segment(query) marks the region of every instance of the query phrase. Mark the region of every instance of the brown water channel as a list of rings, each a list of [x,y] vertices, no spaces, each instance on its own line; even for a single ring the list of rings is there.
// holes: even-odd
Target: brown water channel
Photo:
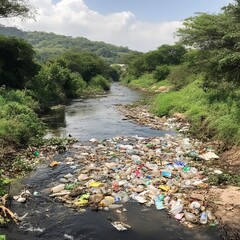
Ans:
[[[72,173],[75,171],[68,165],[63,163],[53,170],[46,165],[42,165],[22,182],[22,186],[26,186],[32,193],[35,191],[41,193],[37,196],[33,196],[28,202],[24,204],[13,202],[12,206],[12,210],[20,216],[29,213],[19,226],[11,225],[6,229],[0,229],[0,233],[6,234],[8,240],[35,240],[39,239],[50,240],[62,240],[67,239],[80,240],[84,239],[89,240],[109,240],[113,239],[118,240],[175,240],[179,239],[190,240],[195,239],[202,240],[219,239],[217,235],[217,229],[213,227],[197,227],[193,229],[189,229],[167,215],[167,212],[163,210],[156,210],[155,206],[149,208],[132,201],[125,204],[126,212],[119,213],[115,210],[94,212],[88,209],[84,212],[80,213],[66,207],[55,199],[51,198],[42,190],[56,185],[61,177],[68,173]],[[116,136],[123,135],[129,136],[136,135],[143,137],[160,136],[167,132],[152,130],[147,127],[139,126],[128,121],[123,121],[121,115],[115,109],[114,104],[127,104],[142,97],[140,94],[132,91],[125,87],[115,83],[113,84],[111,92],[105,97],[80,100],[73,101],[66,109],[62,116],[61,121],[52,122],[52,126],[55,125],[55,130],[51,130],[49,135],[68,136],[68,134],[78,138],[82,141],[86,141],[92,138],[104,139]],[[121,232],[117,231],[111,224],[112,221],[122,221],[132,226],[129,230]],[[63,156],[67,155],[71,156],[73,153],[70,151],[56,156],[56,160],[60,161]]]

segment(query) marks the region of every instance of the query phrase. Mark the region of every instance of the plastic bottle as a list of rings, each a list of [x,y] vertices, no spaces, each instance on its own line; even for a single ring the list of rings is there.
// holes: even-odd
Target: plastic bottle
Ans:
[[[191,213],[185,211],[184,215],[186,220],[190,222],[195,223],[197,220],[196,216],[192,213]]]
[[[136,155],[132,155],[131,158],[132,161],[136,164],[140,163],[141,161],[141,160],[140,156]]]
[[[205,211],[201,213],[200,220],[201,225],[202,224],[206,224],[207,222],[207,215]]]
[[[103,198],[103,194],[95,194],[90,196],[90,201],[94,203],[96,203],[100,202]]]
[[[184,204],[182,204],[178,201],[176,201],[172,206],[170,212],[171,213],[174,215],[175,215],[181,212],[183,209]]]
[[[127,193],[123,191],[119,191],[118,193],[114,194],[114,203],[125,203],[129,201],[129,197]]]
[[[101,199],[100,206],[104,207],[108,207],[110,205],[114,203],[114,198],[109,196],[106,196],[102,201]]]
[[[190,179],[194,177],[194,174],[190,172],[185,172],[181,171],[180,174],[182,178],[186,179]]]
[[[209,220],[214,220],[215,218],[212,214],[212,213],[210,210],[206,210],[206,213]]]
[[[169,203],[170,198],[171,200],[170,196],[166,196],[164,199],[164,205],[168,205]]]
[[[153,164],[148,162],[144,165],[149,169],[154,170],[158,170],[158,165],[157,164]]]
[[[115,196],[114,199],[114,203],[121,203],[121,197],[119,196]]]
[[[134,155],[138,154],[138,151],[134,149],[127,149],[126,152],[127,155],[133,155],[136,154]]]
[[[155,205],[158,210],[161,210],[165,208],[163,204],[163,201],[159,198],[157,197],[153,200],[155,200]]]
[[[166,177],[171,178],[171,172],[169,171],[163,171],[165,170],[161,171],[163,177]]]
[[[36,156],[39,156],[39,152],[37,151],[36,150],[33,154]]]
[[[51,189],[52,192],[55,193],[59,192],[63,190],[64,190],[65,186],[65,184],[60,184],[56,186]]]
[[[168,186],[173,186],[175,182],[175,180],[173,179],[169,179],[166,184]]]
[[[110,210],[111,209],[116,209],[124,206],[120,204],[112,204],[108,206]]]
[[[194,201],[190,204],[190,208],[195,209],[200,209],[201,205],[199,202],[195,201]]]
[[[183,166],[183,171],[186,172],[187,172],[192,168],[189,166],[185,166],[184,168]]]
[[[158,189],[152,185],[148,185],[147,188],[148,190],[156,194],[158,191]]]

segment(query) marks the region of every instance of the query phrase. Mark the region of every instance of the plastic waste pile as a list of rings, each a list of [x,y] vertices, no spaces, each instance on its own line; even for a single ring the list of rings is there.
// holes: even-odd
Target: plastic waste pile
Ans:
[[[51,189],[50,196],[58,199],[69,207],[79,210],[88,206],[93,210],[105,210],[122,208],[126,212],[124,204],[129,201],[131,201],[148,206],[155,205],[156,210],[164,210],[174,218],[189,226],[196,223],[205,224],[218,224],[215,216],[211,213],[206,196],[208,189],[208,178],[204,175],[204,171],[195,167],[194,162],[206,161],[201,156],[214,159],[218,156],[211,150],[211,155],[203,146],[201,142],[180,136],[164,135],[166,136],[153,138],[129,137],[117,137],[100,141],[96,139],[91,139],[89,144],[81,145],[75,145],[74,150],[75,154],[71,157],[66,157],[64,161],[74,170],[74,174],[68,173],[55,181],[59,183]],[[116,223],[119,229],[125,228]],[[58,167],[57,163],[54,167]]]

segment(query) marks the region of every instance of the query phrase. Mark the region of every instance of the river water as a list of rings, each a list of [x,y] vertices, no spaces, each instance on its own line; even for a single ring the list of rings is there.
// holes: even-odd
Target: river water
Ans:
[[[113,239],[118,240],[175,240],[179,239],[188,240],[196,239],[201,240],[219,239],[217,235],[217,230],[212,227],[197,227],[193,229],[189,229],[167,215],[165,211],[157,211],[155,207],[148,208],[133,202],[129,202],[124,206],[128,211],[119,213],[115,211],[106,212],[102,211],[95,212],[88,209],[84,212],[80,213],[66,207],[54,199],[50,198],[44,190],[56,184],[59,179],[67,173],[74,171],[66,164],[61,164],[56,168],[52,169],[45,165],[41,165],[38,169],[23,180],[21,186],[26,186],[31,192],[38,191],[40,194],[24,204],[13,202],[11,209],[20,216],[28,214],[24,220],[19,226],[13,225],[9,225],[8,229],[0,229],[0,234],[6,234],[8,240],[35,240],[39,239],[50,240],[60,240],[69,239],[80,240],[84,239],[89,240],[109,240]],[[137,125],[129,121],[122,120],[123,116],[115,109],[114,104],[127,104],[141,98],[141,94],[133,91],[116,83],[114,83],[109,94],[105,97],[75,100],[60,115],[59,119],[52,121],[52,128],[47,136],[67,136],[70,134],[84,142],[92,138],[103,139],[110,138],[115,136],[124,135],[128,136],[137,135],[141,137],[160,136],[166,133],[166,132],[151,129],[147,127]],[[119,232],[111,225],[111,221],[123,221],[132,227],[127,231]],[[63,154],[71,156],[72,152],[67,152]],[[61,160],[61,154],[56,159]]]
[[[111,90],[105,97],[83,99],[79,99],[72,101],[65,111],[59,113],[57,120],[53,118],[52,125],[52,129],[48,135],[48,136],[68,136],[68,134],[80,139],[82,141],[86,141],[92,138],[105,139],[121,135],[130,136],[136,135],[144,137],[153,136],[160,136],[167,132],[150,129],[149,127],[137,125],[129,121],[122,120],[123,116],[116,110],[115,105],[120,104],[128,104],[142,98],[142,96],[139,92],[133,91],[128,88],[123,86],[118,83],[112,83]]]

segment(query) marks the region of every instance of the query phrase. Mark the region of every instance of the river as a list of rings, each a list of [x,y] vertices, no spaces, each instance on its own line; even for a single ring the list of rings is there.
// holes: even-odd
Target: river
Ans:
[[[82,141],[86,141],[92,138],[105,139],[121,135],[129,136],[136,135],[144,137],[153,136],[157,136],[165,134],[166,132],[150,129],[149,127],[137,125],[129,121],[122,120],[123,116],[116,110],[115,105],[120,104],[128,104],[142,98],[142,94],[138,92],[130,90],[129,88],[123,86],[118,83],[113,83],[111,87],[111,91],[103,97],[73,100],[63,113],[61,111],[61,118],[54,118],[52,124],[52,129],[48,135],[48,136],[68,136],[69,133],[74,137],[78,138]],[[171,134],[173,132],[167,132]]]
[[[76,212],[51,198],[42,190],[48,188],[56,183],[59,178],[65,174],[74,171],[66,164],[61,164],[54,170],[43,164],[35,171],[30,174],[27,178],[23,180],[21,186],[24,186],[32,192],[36,191],[41,194],[33,197],[24,204],[13,202],[11,209],[20,215],[28,214],[22,223],[18,226],[10,224],[8,228],[0,230],[0,233],[6,234],[8,240],[35,240],[39,239],[50,240],[60,240],[69,239],[80,240],[84,239],[89,240],[109,240],[113,239],[118,240],[166,240],[170,239],[175,240],[179,239],[190,240],[195,239],[202,240],[219,239],[217,235],[217,229],[213,227],[197,227],[193,229],[189,229],[167,215],[166,211],[157,211],[155,206],[149,208],[133,202],[126,203],[125,207],[128,211],[119,213],[115,211],[100,211],[96,212],[88,209],[84,212]],[[103,139],[110,138],[115,136],[124,135],[128,136],[137,135],[141,137],[160,136],[166,133],[166,132],[151,129],[145,126],[140,126],[128,121],[122,119],[123,117],[115,108],[114,104],[127,104],[141,98],[141,94],[115,83],[111,86],[111,91],[106,96],[97,98],[81,99],[73,101],[57,121],[51,122],[55,129],[51,129],[48,136],[67,136],[70,134],[84,142],[92,138]],[[117,231],[110,223],[115,220],[122,220],[131,226],[130,230],[121,232]],[[67,152],[63,154],[71,156],[71,152]],[[57,157],[58,161],[62,157],[61,154]]]

